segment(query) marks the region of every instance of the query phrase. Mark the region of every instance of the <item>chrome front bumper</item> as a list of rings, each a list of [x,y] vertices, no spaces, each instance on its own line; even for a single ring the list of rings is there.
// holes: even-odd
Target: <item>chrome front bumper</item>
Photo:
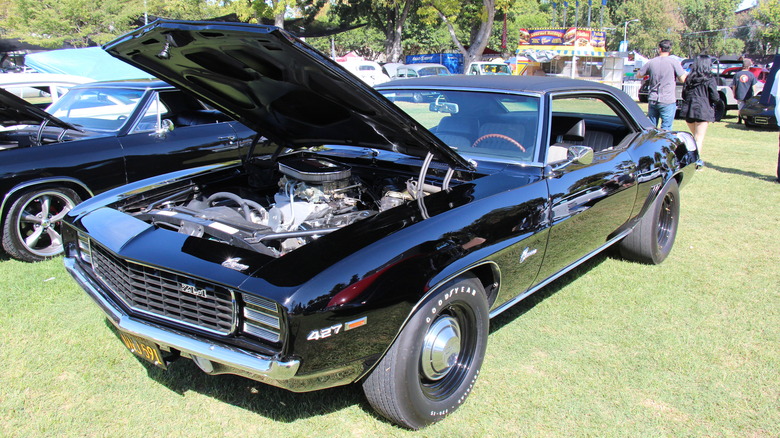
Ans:
[[[237,374],[275,386],[288,388],[296,386],[293,381],[300,365],[300,360],[281,360],[275,357],[261,355],[232,346],[223,344],[148,322],[135,319],[122,310],[119,306],[102,292],[102,287],[94,281],[72,257],[64,257],[64,266],[77,282],[99,306],[118,330],[149,340],[161,346],[178,350],[184,356],[189,357],[207,374]]]

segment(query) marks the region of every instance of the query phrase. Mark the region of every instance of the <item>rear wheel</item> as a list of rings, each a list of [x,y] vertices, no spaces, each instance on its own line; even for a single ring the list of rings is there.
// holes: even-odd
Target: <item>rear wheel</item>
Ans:
[[[673,179],[666,184],[653,203],[651,207],[640,220],[631,233],[622,240],[619,245],[621,254],[625,258],[649,264],[659,264],[668,256],[673,246],[679,222],[679,215],[680,207],[678,183]]]
[[[724,96],[721,96],[721,100],[718,101],[713,104],[714,116],[715,121],[721,121],[723,117],[725,117],[727,110]]]
[[[479,373],[486,349],[488,329],[488,305],[483,286],[473,276],[453,281],[424,303],[413,315],[388,352],[364,382],[363,387],[368,400],[377,412],[394,423],[412,429],[418,429],[440,420],[455,410],[463,403],[473,387]]]
[[[30,191],[23,194],[12,204],[4,220],[2,240],[3,247],[9,255],[20,260],[32,262],[44,260],[61,254],[63,250],[61,234],[61,222],[67,212],[80,202],[80,198],[73,190],[65,188],[45,188]]]

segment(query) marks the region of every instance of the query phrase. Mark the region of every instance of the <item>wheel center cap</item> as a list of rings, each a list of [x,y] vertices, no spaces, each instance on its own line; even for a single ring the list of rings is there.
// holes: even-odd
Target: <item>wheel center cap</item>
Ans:
[[[456,366],[459,357],[461,346],[461,337],[459,324],[455,318],[449,316],[445,316],[437,319],[428,330],[425,337],[421,354],[421,361],[422,371],[426,378],[433,380],[438,380],[447,375],[452,368]]]

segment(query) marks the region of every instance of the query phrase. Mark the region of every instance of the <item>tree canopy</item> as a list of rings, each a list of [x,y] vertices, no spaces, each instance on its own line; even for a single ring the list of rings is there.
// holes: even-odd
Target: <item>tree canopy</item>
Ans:
[[[780,46],[780,3],[776,0],[760,0],[760,7],[736,17],[735,10],[739,0],[609,0],[604,7],[600,1],[517,0],[183,0],[0,0],[1,31],[4,38],[17,38],[24,42],[50,48],[77,47],[104,43],[134,28],[146,12],[149,16],[179,19],[207,19],[234,13],[243,22],[272,22],[285,27],[285,20],[299,18],[302,27],[314,25],[318,28],[337,28],[351,25],[354,30],[322,38],[310,38],[308,42],[327,53],[334,49],[339,56],[351,50],[369,58],[400,62],[404,55],[422,53],[461,52],[467,61],[478,59],[487,47],[511,55],[516,47],[519,29],[528,28],[573,26],[586,27],[590,16],[591,27],[603,27],[608,31],[607,50],[616,50],[625,30],[632,48],[652,57],[660,39],[671,39],[675,44],[675,53],[685,57],[701,53],[717,55],[758,51],[762,54],[776,52]]]

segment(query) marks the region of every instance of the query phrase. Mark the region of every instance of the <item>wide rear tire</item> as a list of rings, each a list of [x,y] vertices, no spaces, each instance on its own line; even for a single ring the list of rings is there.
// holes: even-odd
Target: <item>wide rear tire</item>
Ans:
[[[679,222],[680,203],[678,182],[673,179],[665,185],[652,205],[629,235],[622,240],[619,245],[621,255],[628,259],[648,264],[659,264],[669,255],[674,243]]]
[[[363,383],[364,391],[369,402],[378,413],[398,425],[412,429],[418,429],[440,420],[457,409],[465,400],[477,379],[486,349],[489,321],[487,300],[482,285],[473,276],[452,281],[418,308],[385,356]]]

